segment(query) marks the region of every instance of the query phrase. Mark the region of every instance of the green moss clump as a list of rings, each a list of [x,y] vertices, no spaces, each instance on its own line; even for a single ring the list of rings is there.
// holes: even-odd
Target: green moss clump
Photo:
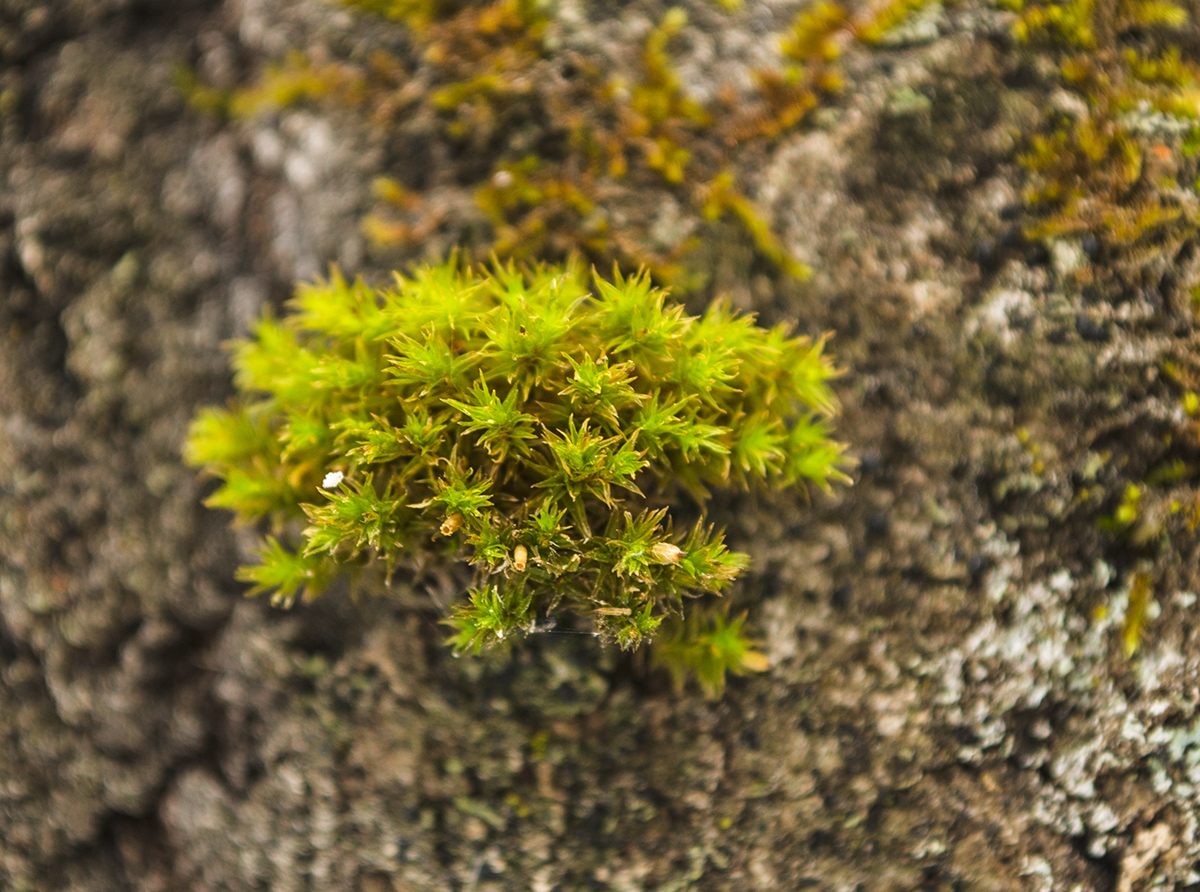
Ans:
[[[1028,230],[1031,237],[1044,238],[1089,233],[1118,249],[1177,246],[1196,232],[1200,219],[1195,186],[1200,170],[1195,159],[1200,142],[1200,63],[1180,45],[1193,42],[1196,24],[1185,6],[1163,0],[1113,0],[1107,3],[1080,0],[1000,0],[1017,13],[1013,27],[1016,38],[1056,57],[1061,88],[1078,98],[1078,110],[1053,116],[1044,132],[1033,135],[1021,160],[1033,176],[1025,197],[1040,219]]]
[[[697,319],[668,303],[644,276],[588,282],[578,267],[472,271],[453,262],[420,270],[380,291],[341,279],[300,287],[286,318],[261,320],[252,338],[232,345],[239,398],[227,409],[207,409],[193,422],[185,458],[222,479],[209,504],[234,511],[242,521],[269,520],[275,534],[264,539],[257,564],[241,569],[239,576],[281,603],[315,596],[337,576],[388,578],[396,566],[442,559],[473,564],[476,582],[449,617],[456,649],[476,650],[531,630],[539,616],[561,609],[591,617],[599,635],[626,648],[640,644],[690,596],[723,591],[746,564],[703,519],[673,530],[671,509],[685,493],[697,517],[711,486],[786,486],[844,480],[842,447],[828,437],[834,402],[827,382],[834,373],[820,341],[790,336],[782,327],[766,330],[719,304]]]
[[[789,251],[767,217],[745,193],[737,175],[769,143],[792,130],[844,85],[837,61],[845,44],[874,41],[932,0],[887,0],[856,20],[841,4],[826,0],[806,6],[777,38],[780,65],[756,72],[756,90],[744,92],[727,83],[716,98],[703,102],[690,94],[675,67],[670,48],[688,24],[683,8],[669,8],[646,36],[635,63],[621,75],[612,73],[612,59],[563,48],[553,4],[540,0],[336,0],[348,8],[401,23],[410,33],[413,53],[405,59],[380,51],[367,62],[316,62],[297,52],[264,72],[257,83],[226,94],[206,87],[184,70],[178,84],[194,106],[243,118],[305,101],[357,107],[374,128],[391,134],[416,133],[469,163],[449,164],[419,187],[397,169],[382,178],[377,210],[363,221],[366,235],[394,263],[426,253],[430,234],[446,226],[458,229],[449,240],[475,257],[494,255],[518,261],[560,262],[576,254],[603,268],[648,269],[656,282],[694,291],[705,286],[705,243],[723,223],[742,230],[760,261],[788,278],[805,279],[812,271]],[[477,217],[449,220],[426,199],[435,187],[473,192]],[[678,225],[653,227],[663,207],[678,208]]]

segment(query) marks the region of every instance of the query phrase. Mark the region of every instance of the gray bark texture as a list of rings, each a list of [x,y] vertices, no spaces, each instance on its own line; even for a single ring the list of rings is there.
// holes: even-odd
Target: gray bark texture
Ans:
[[[755,274],[738,239],[712,247],[713,280],[739,307],[832,339],[843,411],[836,432],[860,461],[854,485],[825,494],[730,495],[711,517],[754,562],[736,594],[772,668],[731,682],[719,702],[673,690],[663,674],[579,635],[533,635],[507,658],[456,659],[443,647],[436,593],[415,581],[384,597],[331,595],[287,612],[244,597],[234,575],[251,539],[201,502],[212,486],[180,461],[192,413],[232,394],[224,341],[333,262],[352,275],[386,272],[360,230],[392,144],[348,109],[307,106],[233,123],[189,109],[174,82],[181,63],[218,87],[234,87],[293,48],[335,59],[404,48],[403,31],[314,0],[0,0],[0,889],[39,892],[522,890],[1178,890],[1200,881],[1200,636],[1196,632],[1197,542],[1185,532],[1151,541],[1099,528],[1090,494],[1141,482],[1166,457],[1195,458],[1195,431],[1162,369],[1195,353],[1190,252],[1142,259],[1138,281],[1113,279],[1079,240],[1028,243],[1010,213],[1022,207],[1019,149],[1049,100],[1014,54],[1003,13],[982,0],[936,9],[889,47],[847,49],[844,92],[740,172],[756,204],[815,276],[802,285]],[[690,23],[672,50],[686,85],[702,98],[765,63],[797,3],[754,0],[732,15],[707,0],[689,0]],[[560,3],[560,39],[618,61],[635,52],[665,5]],[[1146,628],[1132,658],[1122,648],[1125,608],[1137,573],[1155,580]],[[1194,470],[1171,491],[1195,500]]]

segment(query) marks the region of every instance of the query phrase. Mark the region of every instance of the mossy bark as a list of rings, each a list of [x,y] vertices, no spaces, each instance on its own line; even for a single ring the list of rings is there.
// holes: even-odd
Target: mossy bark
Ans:
[[[206,488],[178,455],[191,414],[231,392],[221,341],[330,262],[374,276],[385,271],[359,235],[373,180],[397,148],[346,110],[293,109],[248,123],[226,124],[188,110],[172,83],[175,65],[192,63],[208,82],[228,87],[293,46],[360,58],[404,39],[323,3],[274,1],[26,3],[0,15],[0,727],[0,888],[36,890],[450,890],[1107,889],[1180,888],[1196,879],[1200,754],[1197,542],[1187,531],[1197,443],[1181,402],[1195,343],[1193,251],[1115,259],[1084,240],[1032,244],[1022,236],[1020,138],[1038,124],[1053,85],[1014,52],[1003,16],[983,0],[954,4],[908,44],[847,53],[845,93],[758,158],[744,180],[792,252],[816,271],[809,284],[787,283],[755,259],[749,239],[734,227],[704,257],[713,286],[770,322],[788,318],[813,335],[832,330],[843,410],[837,433],[861,460],[856,485],[834,495],[726,496],[711,514],[755,566],[735,597],[762,641],[772,669],[730,682],[720,702],[673,691],[667,678],[580,635],[536,635],[506,658],[454,659],[442,645],[443,581],[417,575],[357,604],[340,592],[285,613],[242,598],[232,576],[249,539],[199,504]],[[751,2],[734,16],[697,0],[677,61],[700,94],[757,63],[796,10]],[[662,8],[639,1],[611,15],[563,3],[571,47],[634,55]],[[1155,580],[1137,652],[1127,657],[1124,614],[1137,573]],[[1102,530],[1129,483],[1144,487],[1135,525]],[[420,164],[459,163],[426,146]]]

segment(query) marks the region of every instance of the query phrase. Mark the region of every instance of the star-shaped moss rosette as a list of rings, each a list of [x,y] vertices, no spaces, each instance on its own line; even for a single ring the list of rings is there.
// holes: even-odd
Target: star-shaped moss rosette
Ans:
[[[767,330],[719,303],[701,317],[688,316],[643,276],[591,280],[577,266],[470,270],[454,260],[415,271],[380,290],[339,277],[300,287],[285,318],[260,321],[251,338],[232,343],[237,399],[226,409],[204,409],[191,427],[185,458],[222,479],[208,505],[233,510],[242,521],[269,520],[274,535],[265,536],[256,562],[238,575],[283,604],[314,597],[341,573],[357,578],[440,553],[476,567],[476,581],[448,617],[457,649],[476,650],[533,629],[537,617],[561,609],[592,617],[597,633],[627,649],[638,645],[689,597],[722,591],[746,565],[746,556],[727,550],[721,534],[703,522],[676,531],[670,507],[682,496],[703,508],[710,486],[784,486],[845,480],[843,447],[828,436],[835,404],[827,382],[835,372],[819,340],[791,336],[783,326]]]

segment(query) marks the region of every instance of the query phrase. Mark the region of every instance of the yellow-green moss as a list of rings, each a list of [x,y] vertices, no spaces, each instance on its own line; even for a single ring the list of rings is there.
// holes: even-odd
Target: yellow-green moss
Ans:
[[[1061,87],[1080,102],[1074,113],[1058,113],[1044,132],[1032,135],[1021,161],[1032,174],[1025,198],[1039,218],[1030,228],[1031,237],[1043,238],[1087,232],[1118,248],[1161,239],[1177,242],[1195,231],[1200,219],[1196,198],[1194,154],[1200,130],[1200,67],[1171,42],[1194,25],[1185,7],[1161,0],[1116,0],[1107,4],[1089,0],[1009,0],[1004,4],[1018,12],[1012,28],[1018,39],[1057,59]]]
[[[703,104],[686,91],[671,59],[671,43],[688,22],[684,10],[672,7],[646,37],[635,71],[623,78],[606,75],[597,60],[575,57],[573,77],[558,76],[559,58],[546,41],[553,24],[546,4],[531,0],[501,0],[481,5],[445,0],[339,0],[347,7],[400,22],[411,30],[422,77],[416,78],[410,64],[383,53],[358,68],[342,62],[317,64],[296,52],[266,71],[254,85],[226,94],[209,90],[191,78],[181,83],[194,105],[243,117],[309,100],[360,106],[376,128],[396,128],[417,117],[431,123],[436,137],[491,165],[473,189],[487,235],[461,247],[480,255],[556,261],[578,255],[602,268],[649,269],[656,279],[680,285],[689,254],[700,244],[695,228],[724,219],[742,228],[759,256],[789,277],[807,276],[808,268],[790,255],[770,223],[737,183],[735,161],[795,127],[843,84],[836,61],[846,41],[872,41],[930,0],[891,0],[865,20],[853,20],[841,5],[823,1],[804,9],[778,38],[781,66],[758,72],[756,94],[747,98],[726,90],[719,101]],[[420,190],[405,189],[395,177],[381,180],[379,207],[363,224],[373,243],[410,254],[444,222],[433,213]],[[650,232],[653,209],[674,202],[685,219],[666,244]],[[537,123],[552,151],[532,151],[527,145],[530,119]]]

